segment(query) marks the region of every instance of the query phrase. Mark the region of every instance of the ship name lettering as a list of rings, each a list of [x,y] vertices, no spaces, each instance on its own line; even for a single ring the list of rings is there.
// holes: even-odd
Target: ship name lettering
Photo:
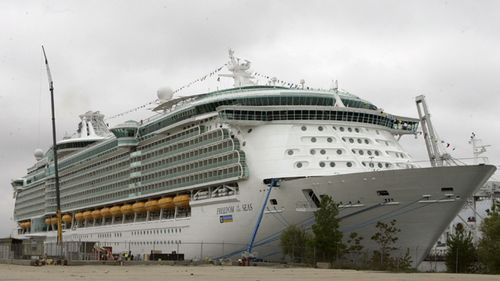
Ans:
[[[225,207],[217,208],[217,214],[219,215],[223,214],[234,213],[234,206],[227,206]]]

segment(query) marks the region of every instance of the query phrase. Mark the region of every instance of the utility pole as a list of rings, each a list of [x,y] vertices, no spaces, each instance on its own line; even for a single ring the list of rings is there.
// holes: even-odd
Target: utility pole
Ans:
[[[44,47],[42,44],[42,49],[45,61],[49,85],[49,88],[51,96],[51,105],[52,123],[53,153],[55,180],[56,202],[57,208],[56,206],[57,229],[57,244],[61,246],[61,250],[63,241],[62,236],[62,226],[60,200],[59,176],[58,171],[58,158],[57,154],[56,133],[55,115],[54,96],[54,89],[53,82],[48,62]]]

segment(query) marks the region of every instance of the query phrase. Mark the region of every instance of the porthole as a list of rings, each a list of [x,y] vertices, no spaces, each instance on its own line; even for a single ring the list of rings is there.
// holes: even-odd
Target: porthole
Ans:
[[[302,131],[306,131],[307,129],[307,127],[306,126],[302,126],[301,129]]]
[[[364,155],[364,151],[363,150],[359,150],[359,154],[362,155]]]
[[[356,154],[356,150],[352,149],[352,153],[355,154]]]
[[[242,146],[246,146],[246,141],[243,141]]]
[[[374,151],[374,153],[377,157],[378,156],[380,155],[379,151]]]
[[[323,168],[325,167],[325,163],[324,162],[320,162],[319,165],[322,169]]]
[[[301,162],[297,162],[299,163],[296,163],[296,167],[298,168],[302,168],[302,166],[303,166]]]
[[[359,133],[360,132],[359,128],[356,128],[354,129],[356,133]]]
[[[357,139],[357,141],[360,145],[362,142],[362,140],[361,139]]]
[[[323,127],[321,126],[319,126],[318,129],[319,131],[323,131]]]
[[[335,167],[335,162],[330,162],[330,167],[333,167],[331,168]]]
[[[362,165],[365,166],[366,166],[366,162],[362,162]]]
[[[339,130],[342,132],[344,132],[345,128],[344,130],[344,127],[339,127]]]
[[[320,154],[324,155],[325,153],[326,155],[326,150],[325,149],[321,149],[320,152]]]
[[[349,141],[350,143],[354,143],[354,139],[350,138]]]
[[[352,162],[348,162],[346,163],[347,167],[352,167],[353,163],[352,165]]]
[[[346,138],[344,137],[342,137],[342,139],[345,143],[346,142]]]
[[[294,153],[294,151],[292,150],[288,150],[287,153],[289,155],[293,155]]]
[[[332,126],[333,130],[337,130],[337,129],[334,125],[333,128]]]
[[[378,163],[378,167],[380,168],[384,168],[383,167],[382,163]]]
[[[313,155],[317,152],[313,149],[311,149],[310,152],[311,155]]]
[[[337,154],[341,155],[342,154],[342,150],[340,149],[338,149],[337,152]]]
[[[311,142],[315,143],[317,141],[316,137],[312,137],[311,140]]]
[[[364,140],[366,144],[369,144],[369,140],[367,139]]]
[[[251,133],[253,129],[248,129],[247,133]]]
[[[371,162],[370,161],[369,165],[372,169],[374,166],[375,165]]]
[[[327,142],[331,143],[333,140],[331,137],[328,137],[327,140]]]
[[[390,167],[390,164],[389,163],[385,163],[385,167],[388,168]]]
[[[367,153],[368,155],[372,155],[372,151],[370,150],[368,150]]]
[[[348,127],[348,132],[352,132],[352,128],[350,127]]]

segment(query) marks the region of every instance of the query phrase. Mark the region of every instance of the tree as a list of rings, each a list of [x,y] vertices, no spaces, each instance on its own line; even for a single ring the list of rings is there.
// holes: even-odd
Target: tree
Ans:
[[[363,249],[363,245],[361,245],[361,241],[363,240],[363,237],[358,235],[359,234],[355,232],[351,232],[353,233],[350,233],[349,238],[346,242],[346,252],[349,256],[351,263],[355,266],[359,265],[358,264],[358,257],[360,256]]]
[[[280,243],[284,254],[289,256],[294,262],[300,262],[304,261],[304,258],[306,254],[307,246],[311,238],[309,234],[305,232],[305,230],[294,225],[292,225],[285,229],[282,234]]]
[[[462,273],[471,272],[472,267],[477,259],[476,251],[472,242],[473,238],[470,232],[465,230],[460,223],[455,229],[455,233],[449,236],[447,241],[448,247],[445,261],[446,263],[448,273],[449,272]]]
[[[396,235],[401,231],[396,225],[396,220],[394,219],[388,223],[378,221],[376,225],[377,232],[371,237],[371,240],[375,241],[378,245],[379,250],[374,251],[372,259],[373,264],[376,268],[383,269],[390,269],[394,266],[395,260],[391,256],[391,252],[398,249],[395,245],[396,241],[399,239]]]
[[[482,237],[479,243],[478,248],[478,254],[480,262],[485,266],[488,273],[500,273],[500,214],[497,212],[498,208],[494,205],[488,217],[485,218],[482,223],[480,229],[482,233]]]
[[[323,261],[333,262],[342,255],[344,247],[342,243],[342,233],[339,229],[339,219],[337,218],[338,212],[337,206],[330,196],[325,195],[321,197],[320,208],[314,212],[315,219],[315,223],[312,227],[314,235],[314,246],[316,250],[316,256],[320,258]]]

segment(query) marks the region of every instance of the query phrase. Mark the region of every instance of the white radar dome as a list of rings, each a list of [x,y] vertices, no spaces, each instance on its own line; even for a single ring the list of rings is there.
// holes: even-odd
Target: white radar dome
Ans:
[[[172,99],[174,93],[172,89],[168,87],[166,87],[158,89],[157,94],[158,99],[161,101],[167,101],[171,99]]]
[[[38,161],[42,159],[44,155],[44,153],[42,149],[35,149],[34,154],[35,159]]]

